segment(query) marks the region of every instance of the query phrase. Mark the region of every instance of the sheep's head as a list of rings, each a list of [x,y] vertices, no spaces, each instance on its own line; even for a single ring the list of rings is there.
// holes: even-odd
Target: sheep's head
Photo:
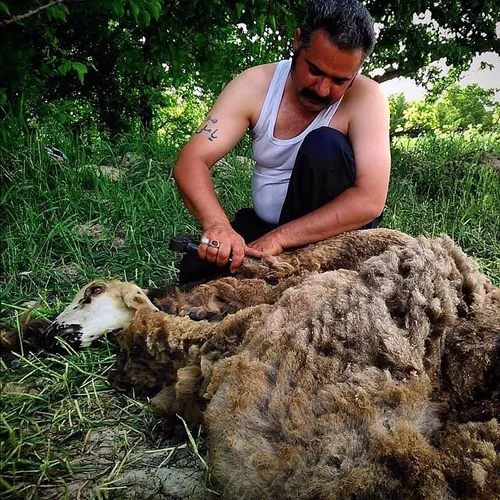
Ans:
[[[56,337],[60,337],[73,347],[86,347],[107,333],[121,330],[130,320],[139,307],[147,307],[153,310],[157,309],[142,290],[135,284],[117,281],[95,281],[85,286],[78,292],[73,300],[59,316],[52,322],[47,331],[46,336],[48,348],[54,348],[56,344]]]

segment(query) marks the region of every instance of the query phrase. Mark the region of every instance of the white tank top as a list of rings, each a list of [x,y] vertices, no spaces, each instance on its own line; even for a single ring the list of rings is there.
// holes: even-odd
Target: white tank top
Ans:
[[[269,223],[277,224],[286,195],[289,181],[299,147],[307,134],[314,129],[324,126],[328,126],[341,101],[341,99],[319,113],[309,125],[298,135],[289,139],[279,139],[273,136],[278,111],[282,98],[286,82],[291,66],[291,60],[282,60],[277,64],[266,95],[257,123],[250,132],[252,137],[252,156],[256,164],[254,168],[251,185],[254,210],[260,218]]]

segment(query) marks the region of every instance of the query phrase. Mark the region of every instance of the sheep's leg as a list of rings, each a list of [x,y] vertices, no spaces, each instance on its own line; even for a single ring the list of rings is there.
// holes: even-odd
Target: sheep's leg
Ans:
[[[213,321],[219,321],[228,315],[244,308],[262,304],[274,304],[286,289],[297,284],[300,280],[296,275],[279,281],[250,278],[227,277],[188,287],[181,287],[169,291],[170,295],[162,297],[158,294],[153,298],[153,303],[163,311],[180,316],[186,316],[196,321],[206,320]]]
[[[406,244],[414,238],[400,232],[386,229],[374,229],[372,230],[354,231],[342,234],[319,243],[260,260],[252,259],[245,259],[238,276],[218,278],[205,283],[148,291],[148,295],[155,305],[163,311],[180,316],[187,316],[196,321],[204,320],[219,321],[227,315],[243,308],[261,304],[274,304],[286,289],[297,284],[302,276],[311,272],[333,270],[342,268],[356,270],[370,257],[381,254],[391,246]]]

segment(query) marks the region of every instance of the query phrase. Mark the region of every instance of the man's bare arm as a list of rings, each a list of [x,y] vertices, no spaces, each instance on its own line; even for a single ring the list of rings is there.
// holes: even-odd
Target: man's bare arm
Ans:
[[[219,265],[226,264],[231,253],[232,255],[231,270],[237,269],[243,259],[245,244],[242,237],[231,228],[229,221],[216,196],[209,171],[212,165],[228,152],[241,138],[250,125],[252,94],[255,90],[252,86],[252,75],[247,71],[238,76],[226,86],[206,118],[180,152],[173,170],[173,176],[186,206],[202,226],[204,235],[212,240],[221,241],[220,249],[215,249],[200,244],[199,256]]]
[[[329,203],[306,215],[277,228],[249,245],[250,249],[255,249],[267,254],[278,254],[285,248],[298,246],[322,240],[334,235],[360,227],[374,219],[382,212],[386,199],[390,170],[389,113],[386,99],[374,82],[367,82],[365,93],[350,95],[353,118],[349,123],[349,136],[354,152],[356,171],[355,184]],[[252,251],[247,249],[247,254],[252,255]]]

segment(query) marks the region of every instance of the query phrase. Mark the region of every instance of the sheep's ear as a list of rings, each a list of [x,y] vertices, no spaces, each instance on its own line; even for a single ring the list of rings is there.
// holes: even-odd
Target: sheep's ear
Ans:
[[[158,309],[150,300],[146,295],[137,285],[130,283],[125,283],[122,291],[122,295],[124,303],[131,309],[136,310],[140,307],[147,307],[152,310],[158,311]]]

